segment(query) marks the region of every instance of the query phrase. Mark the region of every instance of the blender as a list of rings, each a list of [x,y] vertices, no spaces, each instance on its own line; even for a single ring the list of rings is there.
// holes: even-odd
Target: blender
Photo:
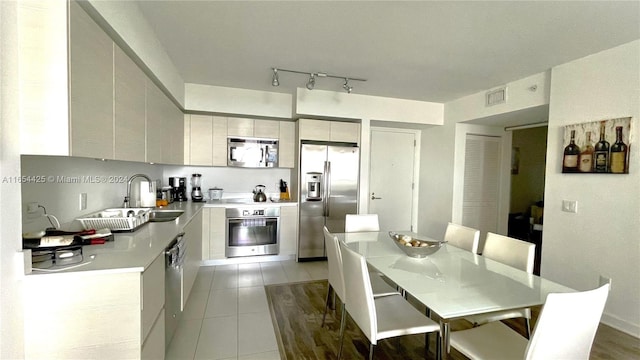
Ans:
[[[191,178],[192,186],[191,197],[192,201],[196,202],[200,202],[203,201],[203,195],[201,189],[201,183],[202,179],[201,178],[202,174],[192,174],[192,180]]]

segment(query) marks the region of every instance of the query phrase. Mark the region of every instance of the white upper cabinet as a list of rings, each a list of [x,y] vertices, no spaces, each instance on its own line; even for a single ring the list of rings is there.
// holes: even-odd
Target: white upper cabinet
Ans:
[[[120,160],[144,162],[146,160],[145,125],[146,76],[142,71],[120,48],[116,46],[114,56],[115,69],[114,82],[115,86],[114,99],[115,115],[114,119],[115,133],[115,147],[114,151],[115,159]]]
[[[227,135],[230,137],[252,137],[276,139],[279,137],[279,121],[271,120],[266,120],[243,118],[227,118]]]
[[[188,115],[190,118],[190,129],[189,127],[190,139],[189,150],[190,154],[189,165],[212,166],[213,164],[213,121],[212,116],[200,115]]]
[[[147,110],[146,117],[146,161],[154,163],[163,163],[163,149],[165,137],[163,129],[162,98],[165,95],[149,80],[147,80],[146,92],[147,96],[146,105]]]
[[[212,164],[214,166],[227,166],[227,142],[228,122],[226,117],[213,116],[213,138],[212,149],[213,153]]]
[[[113,69],[113,53],[114,45],[112,39],[74,2],[70,2],[70,22],[69,26],[70,36],[70,127],[71,155],[78,156],[110,159],[114,158]]]
[[[278,166],[281,168],[293,168],[295,164],[295,123],[293,122],[281,121],[279,128],[279,135],[278,152],[279,150]]]
[[[299,140],[305,140],[328,141],[356,143],[359,143],[360,137],[360,124],[352,122],[343,122],[319,120],[307,119],[299,119],[298,124]]]

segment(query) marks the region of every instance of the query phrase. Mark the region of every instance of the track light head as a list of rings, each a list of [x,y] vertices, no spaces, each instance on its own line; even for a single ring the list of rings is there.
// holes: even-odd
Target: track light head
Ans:
[[[311,73],[308,81],[306,85],[306,88],[310,90],[314,90],[313,89],[315,85],[315,74]]]
[[[273,68],[272,86],[279,86],[278,70],[277,68]]]
[[[347,78],[344,79],[343,89],[345,89],[350,95],[351,91],[352,93],[353,87],[348,84],[349,79]]]

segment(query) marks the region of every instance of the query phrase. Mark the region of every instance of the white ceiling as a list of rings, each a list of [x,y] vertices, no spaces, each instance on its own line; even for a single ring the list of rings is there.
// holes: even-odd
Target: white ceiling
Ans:
[[[138,5],[172,60],[185,82],[249,89],[293,93],[296,87],[303,87],[307,79],[305,75],[280,73],[280,87],[271,87],[271,68],[276,67],[311,72],[320,72],[368,79],[366,83],[353,82],[354,93],[439,102],[446,102],[544,71],[554,66],[640,38],[640,1],[504,1],[408,1],[154,1],[142,0]],[[319,79],[315,86],[320,89],[342,91],[341,79]]]

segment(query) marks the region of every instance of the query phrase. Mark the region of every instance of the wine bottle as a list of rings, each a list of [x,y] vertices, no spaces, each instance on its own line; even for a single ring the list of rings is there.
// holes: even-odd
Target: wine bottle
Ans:
[[[592,172],[593,168],[593,157],[594,149],[591,142],[591,132],[587,130],[586,134],[586,138],[585,145],[582,150],[580,154],[579,161],[579,172]]]
[[[605,173],[609,171],[609,143],[605,139],[605,122],[601,122],[600,135],[600,141],[596,143],[594,150],[594,172]]]
[[[627,149],[627,145],[623,141],[622,135],[623,126],[616,126],[616,142],[611,146],[610,161],[610,169],[612,173],[626,173],[627,169],[626,170]]]
[[[571,130],[571,136],[570,143],[565,147],[564,151],[563,164],[563,168],[562,172],[565,173],[578,172],[578,161],[580,153],[580,149],[575,143],[575,130]]]

